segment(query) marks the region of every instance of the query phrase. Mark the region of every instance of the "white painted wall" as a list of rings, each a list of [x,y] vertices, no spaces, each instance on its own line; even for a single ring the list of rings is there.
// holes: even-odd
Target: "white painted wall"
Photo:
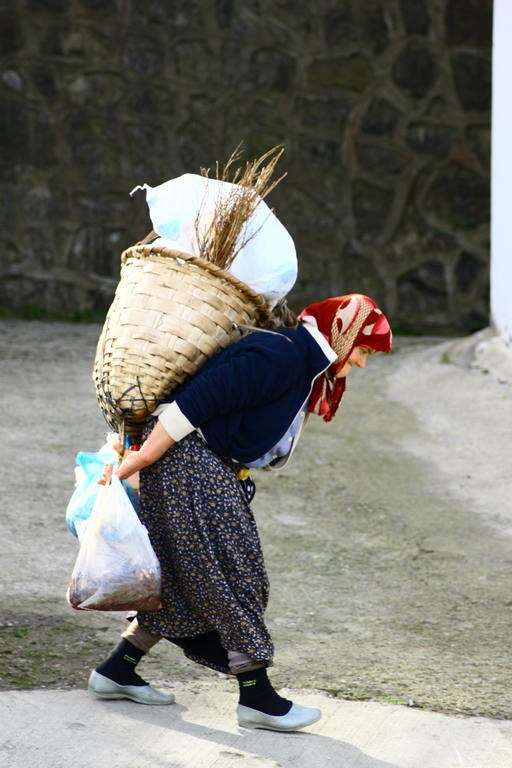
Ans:
[[[492,138],[491,185],[491,320],[508,346],[512,348],[512,0],[494,0]]]

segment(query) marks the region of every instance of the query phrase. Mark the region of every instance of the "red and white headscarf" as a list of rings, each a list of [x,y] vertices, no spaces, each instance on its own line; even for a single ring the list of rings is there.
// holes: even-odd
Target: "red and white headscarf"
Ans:
[[[338,360],[334,363],[316,380],[309,400],[308,411],[322,416],[325,421],[330,421],[336,412],[346,387],[346,378],[335,379],[335,375],[347,361],[354,347],[359,346],[369,348],[376,352],[391,352],[392,334],[390,326],[384,314],[373,300],[361,294],[349,294],[344,296],[331,298],[310,305],[303,310],[299,316],[299,320],[313,325],[318,329],[338,356]]]

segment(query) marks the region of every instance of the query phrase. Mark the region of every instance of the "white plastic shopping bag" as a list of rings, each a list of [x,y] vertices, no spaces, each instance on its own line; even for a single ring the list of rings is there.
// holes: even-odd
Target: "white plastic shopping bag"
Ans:
[[[102,486],[80,540],[80,547],[67,594],[67,600],[72,607],[79,610],[123,611],[128,610],[156,610],[161,607],[161,575],[160,566],[149,539],[147,530],[140,521],[120,480],[114,475],[108,485]]]

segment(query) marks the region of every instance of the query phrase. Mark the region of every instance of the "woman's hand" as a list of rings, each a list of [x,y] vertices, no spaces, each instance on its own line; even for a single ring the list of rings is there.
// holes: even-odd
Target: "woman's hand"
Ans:
[[[113,464],[108,463],[104,465],[102,477],[98,480],[98,484],[103,485],[108,485],[112,476],[113,472]]]
[[[108,485],[114,472],[114,463],[108,463],[104,465],[102,478],[98,482],[102,485]],[[112,445],[113,450],[118,454],[118,457],[115,466],[119,469],[123,461],[123,448],[121,442],[117,442]],[[134,473],[130,473],[129,483],[135,491],[139,492],[139,476],[138,471]],[[124,453],[124,459],[135,454],[134,449]]]
[[[127,451],[124,456],[120,465],[115,474],[122,480],[129,478],[135,473],[149,466],[158,460],[175,442],[165,430],[161,424],[157,422],[150,435],[141,447],[139,451]]]

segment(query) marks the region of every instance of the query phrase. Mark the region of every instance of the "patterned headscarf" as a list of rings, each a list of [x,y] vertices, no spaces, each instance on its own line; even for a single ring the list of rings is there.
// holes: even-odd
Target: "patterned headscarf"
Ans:
[[[335,379],[336,374],[347,361],[354,347],[359,346],[369,348],[376,352],[391,352],[392,332],[386,317],[374,301],[368,297],[361,294],[349,294],[344,296],[336,297],[312,304],[305,308],[298,317],[302,322],[312,324],[321,332],[338,356],[338,360],[334,363],[316,380],[309,400],[308,411],[322,416],[325,421],[330,421],[336,412],[346,387],[346,378]]]

